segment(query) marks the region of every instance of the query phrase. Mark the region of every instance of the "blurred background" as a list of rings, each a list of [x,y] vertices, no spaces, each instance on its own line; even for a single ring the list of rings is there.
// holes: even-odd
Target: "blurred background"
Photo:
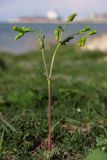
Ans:
[[[63,24],[66,19],[66,17],[72,13],[77,12],[78,14],[77,18],[75,19],[75,23],[74,23],[68,27],[65,34],[69,32],[77,31],[87,25],[91,26],[91,27],[96,29],[98,32],[97,36],[96,36],[88,41],[86,48],[90,50],[99,50],[105,52],[107,51],[107,10],[106,8],[107,4],[107,0],[97,0],[91,1],[81,0],[75,1],[77,0],[56,0],[52,1],[48,0],[38,0],[40,1],[34,0],[27,1],[25,0],[20,0],[16,1],[12,0],[0,0],[0,51],[10,52],[15,54],[19,53],[23,53],[27,51],[38,49],[38,42],[35,36],[31,34],[28,34],[19,41],[15,42],[14,38],[16,34],[13,30],[12,32],[12,26],[16,24],[19,26],[25,26],[29,27],[30,26],[41,29],[46,33],[47,48],[50,48],[55,42],[53,34],[53,31],[57,24]]]

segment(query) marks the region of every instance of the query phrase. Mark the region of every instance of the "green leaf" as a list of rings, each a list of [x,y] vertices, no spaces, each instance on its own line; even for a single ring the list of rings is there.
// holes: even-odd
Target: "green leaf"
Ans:
[[[35,31],[34,30],[33,28],[29,27],[30,28],[23,27],[21,28],[24,33],[31,32]]]
[[[86,37],[84,35],[80,40],[78,45],[81,46],[85,46],[86,41]]]
[[[25,33],[32,32],[34,31],[34,29],[30,27],[31,28],[28,28],[24,27],[20,28],[16,26],[13,26],[12,30],[13,28],[13,30],[18,32],[18,34],[15,38],[15,40],[17,40],[21,38]]]
[[[105,147],[103,146],[107,145],[107,139],[103,137],[97,137],[96,140],[97,144],[95,145],[98,147]]]
[[[75,13],[71,14],[69,17],[68,15],[67,22],[72,22],[77,15],[77,13]]]
[[[54,31],[54,33],[56,41],[59,41],[60,35],[63,30],[63,27],[60,25],[58,26],[57,27]]]
[[[28,28],[24,27],[20,28],[16,26],[13,26],[13,30],[18,32],[21,33],[33,32],[34,30],[34,29],[30,27]]]
[[[91,30],[92,29],[88,26],[87,26],[81,30],[80,29],[80,34],[82,32],[86,32]]]
[[[16,35],[15,40],[17,40],[21,38],[24,34],[25,33],[18,33],[20,34]]]
[[[65,38],[61,43],[63,45],[67,45],[65,44],[74,38],[75,37],[71,36],[69,36]]]
[[[13,132],[16,132],[16,129],[7,121],[1,116],[3,115],[0,115],[0,120],[9,128],[11,128],[9,129]]]
[[[45,35],[41,41],[41,48],[44,49],[45,48],[45,44],[44,46],[45,43],[44,41],[45,39]]]
[[[59,38],[60,32],[58,28],[57,27],[54,31],[55,38],[58,42]]]
[[[16,27],[18,26],[14,26],[11,28],[15,31],[19,32],[23,32],[22,28]]]
[[[92,35],[97,34],[97,31],[95,30],[93,30],[89,32],[88,35]]]
[[[45,45],[45,41],[44,43],[45,39],[45,36],[42,30],[41,32],[40,30],[39,34],[40,44],[40,48],[43,49],[44,49]]]
[[[60,24],[57,28],[58,28],[60,32],[61,30],[62,32],[63,28]]]
[[[88,155],[85,160],[107,160],[107,154],[106,154],[102,151],[99,150],[101,149],[96,149]]]
[[[4,129],[3,129],[0,140],[0,153],[2,151],[3,145],[4,132]]]

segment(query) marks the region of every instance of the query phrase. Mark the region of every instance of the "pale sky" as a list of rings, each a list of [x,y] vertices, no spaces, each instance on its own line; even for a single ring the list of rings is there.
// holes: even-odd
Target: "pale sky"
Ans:
[[[107,0],[0,0],[0,20],[6,20],[10,18],[16,18],[20,16],[35,16],[39,15],[40,16],[44,16],[47,14],[48,10],[55,10],[61,15],[59,16],[65,17],[71,13],[73,12],[77,12],[79,16],[86,16],[93,13],[99,13],[97,14],[103,13],[107,13]]]

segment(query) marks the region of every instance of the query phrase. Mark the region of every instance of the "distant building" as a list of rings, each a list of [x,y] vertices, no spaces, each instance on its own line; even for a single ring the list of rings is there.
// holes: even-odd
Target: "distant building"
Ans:
[[[57,12],[55,11],[50,11],[52,10],[48,11],[47,16],[48,19],[53,20],[58,20],[59,18],[59,16]]]
[[[47,16],[43,17],[38,16],[34,17],[20,17],[16,19],[11,19],[7,22],[12,23],[57,23],[62,22],[62,19],[61,19],[56,11],[50,11],[52,10],[48,11]]]
[[[8,22],[11,23],[60,23],[64,21],[62,20],[57,12],[53,10],[49,10],[51,11],[48,11],[46,16],[38,16],[30,17],[28,16],[24,17],[20,17],[16,19],[9,19]]]

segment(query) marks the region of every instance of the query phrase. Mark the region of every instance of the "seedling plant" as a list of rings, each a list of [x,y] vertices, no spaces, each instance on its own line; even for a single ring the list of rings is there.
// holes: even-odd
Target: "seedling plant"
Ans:
[[[68,42],[73,41],[76,36],[79,36],[79,40],[78,45],[81,46],[85,46],[86,40],[87,40],[87,36],[96,34],[97,32],[97,31],[92,29],[88,26],[87,26],[75,33],[70,33],[64,38],[63,39],[63,34],[66,28],[69,24],[73,22],[73,21],[77,15],[78,14],[74,13],[69,16],[68,16],[66,21],[64,25],[58,25],[54,31],[54,35],[57,43],[53,54],[51,60],[50,65],[48,68],[47,64],[45,52],[45,35],[43,31],[35,29],[31,27],[28,28],[24,27],[18,28],[20,27],[14,26],[13,25],[13,30],[18,32],[18,33],[15,38],[15,40],[18,40],[25,35],[25,34],[30,32],[37,35],[39,42],[42,55],[43,62],[44,66],[44,70],[43,73],[46,78],[47,82],[48,90],[48,146],[47,146],[49,151],[51,151],[53,147],[52,136],[52,84],[53,78],[52,80],[53,74],[53,70],[56,56],[58,52],[58,50],[61,46],[66,45],[67,45]]]

